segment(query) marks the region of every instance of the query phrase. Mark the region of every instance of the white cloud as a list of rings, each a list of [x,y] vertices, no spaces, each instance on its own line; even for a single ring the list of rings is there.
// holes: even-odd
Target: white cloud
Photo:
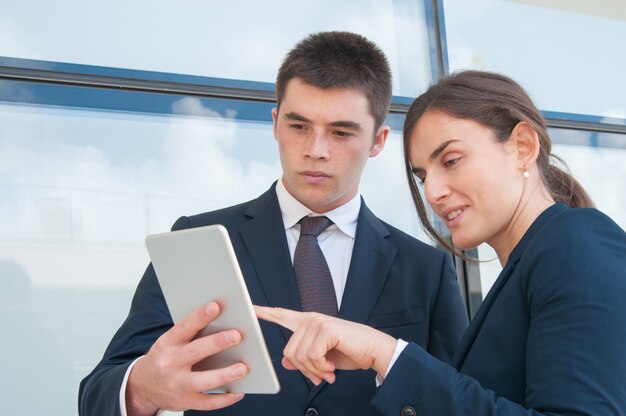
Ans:
[[[34,53],[36,55],[38,48],[36,40],[25,28],[18,26],[12,19],[4,18],[0,20],[0,56],[27,58],[32,57]]]
[[[238,123],[203,107],[198,100],[187,98],[174,105],[178,112],[191,111],[194,116],[173,116],[169,117],[114,114],[58,109],[0,106],[0,155],[0,169],[3,198],[0,202],[0,234],[5,238],[31,241],[29,248],[12,247],[4,252],[19,259],[38,254],[41,264],[51,266],[47,274],[33,273],[34,279],[45,276],[44,284],[62,283],[87,285],[96,284],[129,284],[127,273],[116,274],[93,272],[88,282],[78,270],[89,270],[97,259],[107,264],[112,259],[135,270],[145,267],[143,239],[147,233],[167,231],[177,216],[198,213],[250,199],[266,189],[281,174],[277,156],[268,159],[264,156],[240,158],[241,153],[254,154],[252,141],[260,142],[260,135],[268,135],[268,143],[273,143],[270,125],[260,125],[255,129],[240,129]],[[72,256],[72,266],[67,264],[64,271],[49,262],[55,262],[47,253],[71,256],[78,248],[84,252],[78,257]],[[111,138],[114,149],[97,139],[98,135]],[[54,243],[54,249],[35,249],[46,241]],[[74,246],[56,245],[64,241],[70,242]],[[142,146],[133,146],[133,141],[142,141]],[[129,257],[126,250],[137,253]]]

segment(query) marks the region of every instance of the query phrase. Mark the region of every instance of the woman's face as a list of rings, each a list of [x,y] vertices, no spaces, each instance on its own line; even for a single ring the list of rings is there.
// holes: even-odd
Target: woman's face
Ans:
[[[508,227],[520,200],[523,188],[523,180],[517,158],[517,153],[510,142],[498,143],[492,130],[473,120],[454,118],[441,111],[433,110],[424,114],[415,125],[410,137],[409,156],[416,178],[423,183],[423,192],[434,211],[448,227],[454,244],[459,249],[470,249],[486,241],[494,247],[507,239],[510,232]]]

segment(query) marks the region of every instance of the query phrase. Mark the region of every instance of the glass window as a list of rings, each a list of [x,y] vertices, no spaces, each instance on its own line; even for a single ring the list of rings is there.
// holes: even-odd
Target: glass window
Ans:
[[[589,3],[585,2],[558,2],[543,0],[483,0],[468,2],[461,0],[445,0],[446,37],[450,71],[473,68],[501,72],[512,77],[533,93],[533,98],[541,110],[583,114],[626,119],[626,79],[623,75],[626,67],[626,56],[623,52],[623,41],[626,37],[626,22],[623,3],[606,1]],[[562,4],[562,8],[552,8],[552,4]]]
[[[257,1],[208,2],[203,0],[189,0],[179,3],[163,0],[108,1],[96,7],[92,3],[69,0],[50,2],[26,0],[18,2],[3,2],[0,20],[0,56],[154,71],[222,78],[274,82],[277,70],[286,52],[309,33],[328,30],[345,30],[361,33],[379,45],[388,56],[394,76],[394,95],[414,96],[431,82],[431,67],[423,2],[410,0],[351,0],[339,2],[328,0],[295,4],[279,0]]]
[[[54,95],[47,85],[0,82],[0,136],[0,285],[0,323],[4,334],[0,349],[0,388],[4,393],[3,409],[9,414],[75,415],[77,383],[97,364],[108,342],[126,316],[133,291],[149,260],[143,242],[147,234],[167,231],[179,216],[207,211],[252,199],[267,189],[281,172],[270,116],[271,104],[104,90],[54,86]],[[381,156],[369,160],[361,190],[371,209],[392,224],[415,234],[420,233],[403,172],[400,137],[396,129]],[[143,104],[145,112],[114,109],[138,100]],[[63,106],[35,104],[51,101],[51,95],[64,102]],[[28,102],[10,102],[9,97],[28,97]],[[83,100],[99,108],[78,106]],[[32,391],[37,392],[37,400],[32,400]]]
[[[8,414],[75,414],[77,384],[99,360],[109,340],[126,315],[134,289],[149,260],[142,242],[146,234],[167,230],[178,216],[212,209],[252,198],[279,176],[280,167],[272,145],[271,123],[245,122],[222,116],[208,104],[192,98],[177,97],[170,116],[42,106],[0,104],[0,170],[2,199],[0,203],[0,277],[3,287],[0,305],[3,341],[0,345],[0,388],[5,392],[3,406]],[[32,392],[37,392],[37,400],[32,400]]]

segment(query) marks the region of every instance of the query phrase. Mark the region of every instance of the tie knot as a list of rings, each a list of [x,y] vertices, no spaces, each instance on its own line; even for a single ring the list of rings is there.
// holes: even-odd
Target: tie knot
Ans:
[[[306,216],[301,219],[300,222],[301,227],[300,236],[308,235],[312,235],[317,238],[322,232],[332,224],[331,220],[324,216],[320,216],[312,217]]]

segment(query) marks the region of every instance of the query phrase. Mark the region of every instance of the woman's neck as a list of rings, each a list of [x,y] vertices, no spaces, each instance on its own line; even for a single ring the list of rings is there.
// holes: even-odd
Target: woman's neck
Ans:
[[[540,214],[555,203],[553,199],[541,181],[537,180],[532,183],[527,184],[528,189],[524,189],[519,202],[504,232],[492,240],[487,242],[495,251],[502,266],[504,267],[511,253],[536,219]]]

